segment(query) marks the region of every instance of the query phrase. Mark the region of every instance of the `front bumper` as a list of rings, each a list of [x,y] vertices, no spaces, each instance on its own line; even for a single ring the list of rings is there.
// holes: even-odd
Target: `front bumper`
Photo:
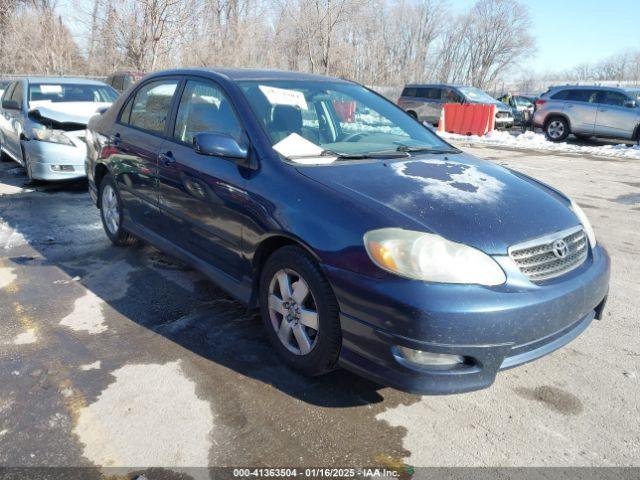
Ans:
[[[31,140],[22,142],[25,150],[29,157],[29,161],[33,178],[38,180],[51,181],[79,179],[86,176],[85,167],[86,147],[84,143],[72,146],[39,141],[35,140]]]
[[[582,266],[547,285],[505,285],[493,288],[479,286],[430,284],[397,278],[378,280],[327,266],[326,271],[340,304],[343,341],[340,362],[343,367],[385,385],[419,394],[450,394],[486,388],[492,384],[498,371],[525,363],[550,353],[568,343],[585,330],[594,318],[600,316],[608,292],[610,261],[606,251],[598,245]],[[393,346],[402,346],[429,352],[463,356],[466,363],[447,368],[411,367],[397,360],[393,353]]]

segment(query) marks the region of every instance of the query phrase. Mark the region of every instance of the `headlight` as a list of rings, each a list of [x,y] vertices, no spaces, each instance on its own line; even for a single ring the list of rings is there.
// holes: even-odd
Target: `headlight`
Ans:
[[[365,247],[371,260],[382,269],[404,277],[431,282],[461,284],[477,284],[489,286],[500,285],[506,281],[506,276],[498,264],[488,255],[475,248],[462,244],[453,242],[434,234],[404,230],[397,228],[386,228],[367,232],[364,237]]]
[[[45,142],[68,145],[73,146],[73,142],[67,137],[64,131],[46,128],[34,128],[33,133],[34,139]]]
[[[595,248],[597,242],[596,241],[595,233],[586,215],[582,209],[578,205],[578,204],[571,200],[571,208],[576,215],[578,219],[582,225],[588,238],[591,248]]]

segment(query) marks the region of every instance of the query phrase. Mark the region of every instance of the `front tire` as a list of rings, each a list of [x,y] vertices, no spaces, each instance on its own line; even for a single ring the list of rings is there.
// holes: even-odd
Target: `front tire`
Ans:
[[[568,122],[564,118],[558,117],[554,117],[547,121],[544,128],[545,135],[547,139],[553,142],[558,142],[562,141],[566,139],[570,133],[570,128]]]
[[[101,218],[104,230],[111,242],[117,246],[129,246],[137,243],[137,238],[132,235],[122,227],[122,203],[114,181],[111,175],[107,174],[103,178],[100,184],[99,193]]]
[[[280,356],[287,364],[306,375],[313,376],[324,374],[336,368],[341,346],[341,333],[337,303],[331,287],[313,258],[301,248],[294,246],[286,246],[273,253],[266,262],[261,274],[259,291],[262,320],[270,341]]]

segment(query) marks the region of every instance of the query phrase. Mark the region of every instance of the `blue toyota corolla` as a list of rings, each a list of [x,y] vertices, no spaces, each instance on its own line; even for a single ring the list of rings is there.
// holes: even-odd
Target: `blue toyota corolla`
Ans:
[[[286,363],[309,375],[319,375],[341,366],[386,385],[413,392],[439,394],[467,391],[490,386],[498,371],[539,358],[570,342],[602,315],[609,284],[609,259],[580,207],[558,191],[527,176],[465,154],[450,145],[381,96],[354,82],[291,72],[218,69],[166,71],[150,75],[122,95],[106,113],[92,118],[87,131],[88,155],[86,168],[91,194],[99,209],[106,234],[115,245],[128,245],[142,239],[196,267],[241,302],[260,308],[267,336]]]

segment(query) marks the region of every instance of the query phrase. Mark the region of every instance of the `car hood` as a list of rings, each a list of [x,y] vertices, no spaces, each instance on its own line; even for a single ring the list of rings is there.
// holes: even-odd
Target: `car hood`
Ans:
[[[470,245],[492,254],[506,254],[508,246],[579,225],[577,218],[568,207],[568,199],[549,187],[519,173],[465,154],[421,156],[399,161],[355,162],[341,162],[325,166],[297,167],[300,173],[346,195],[355,201],[369,205],[379,227],[403,227],[433,232],[453,241]]]
[[[91,117],[98,113],[98,109],[107,108],[111,105],[110,103],[92,102],[37,102],[30,102],[30,111],[38,114],[40,117],[62,123],[76,123],[86,125]]]

